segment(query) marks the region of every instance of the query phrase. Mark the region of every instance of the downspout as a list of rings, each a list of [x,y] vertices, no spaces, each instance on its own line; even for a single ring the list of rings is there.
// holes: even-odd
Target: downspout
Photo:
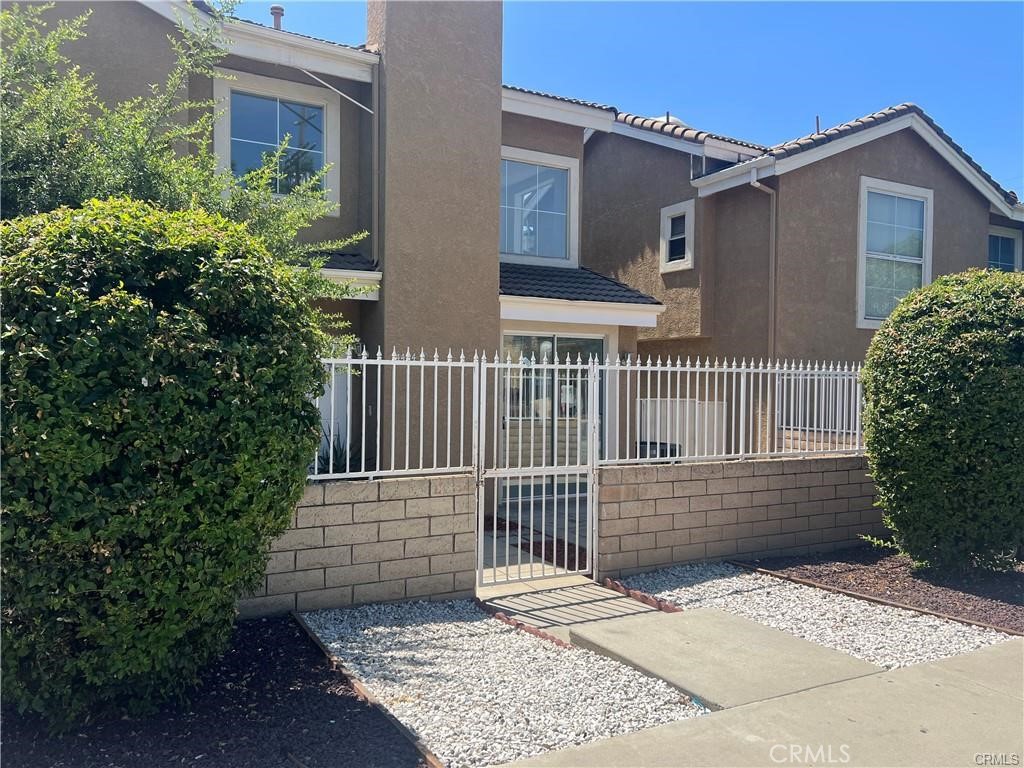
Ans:
[[[381,135],[382,123],[380,118],[381,76],[381,63],[373,64],[372,74],[371,93],[372,114],[371,121],[371,220],[370,243],[372,256],[378,270],[382,270],[382,238],[380,224],[384,187],[380,166],[383,144]]]
[[[760,183],[757,178],[757,168],[751,168],[750,186],[770,196],[769,247],[768,311],[768,359],[774,359],[776,352],[776,291],[777,275],[776,250],[777,214],[777,191]]]

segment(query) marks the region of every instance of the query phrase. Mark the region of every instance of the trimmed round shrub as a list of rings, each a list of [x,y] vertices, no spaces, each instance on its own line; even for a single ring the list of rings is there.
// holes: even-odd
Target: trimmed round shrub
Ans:
[[[319,418],[309,396],[322,386],[316,319],[289,267],[278,262],[241,226],[199,211],[169,213],[143,203],[113,199],[2,223],[3,375],[3,692],[20,710],[41,713],[58,727],[108,712],[143,713],[165,698],[185,697],[204,664],[223,651],[229,639],[238,596],[259,582],[269,540],[286,528],[318,441]]]
[[[899,548],[921,565],[965,569],[971,567],[1010,568],[1024,541],[1024,274],[975,270],[943,277],[904,298],[873,337],[863,373],[865,401],[864,425],[869,464],[888,525]]]

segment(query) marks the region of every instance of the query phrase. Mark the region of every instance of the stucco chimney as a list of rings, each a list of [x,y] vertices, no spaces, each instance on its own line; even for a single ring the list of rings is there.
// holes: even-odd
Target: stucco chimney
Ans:
[[[279,30],[282,28],[282,18],[284,14],[284,6],[277,4],[270,6],[270,13],[273,18],[273,23],[274,29]]]
[[[500,197],[502,13],[501,2],[369,0],[367,9],[368,45],[381,53],[378,108],[380,153],[377,254],[384,273],[381,300],[364,310],[364,331],[373,344],[418,348],[437,346],[494,351],[499,346],[498,260]]]

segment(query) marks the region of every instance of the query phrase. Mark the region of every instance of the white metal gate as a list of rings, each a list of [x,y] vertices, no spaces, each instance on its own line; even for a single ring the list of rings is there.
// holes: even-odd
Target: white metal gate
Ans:
[[[483,361],[478,382],[478,582],[480,586],[592,572],[596,540],[596,470],[600,440],[600,384],[597,362],[503,360]]]

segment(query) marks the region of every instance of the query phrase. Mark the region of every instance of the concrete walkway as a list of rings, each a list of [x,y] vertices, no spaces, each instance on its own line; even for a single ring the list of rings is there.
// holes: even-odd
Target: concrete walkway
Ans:
[[[777,765],[930,766],[1021,765],[1024,761],[1024,639],[1016,639],[965,655],[891,671],[883,671],[729,709],[692,719],[549,753],[514,764],[516,768],[540,767],[559,768],[663,768],[689,766],[772,766]]]
[[[501,611],[511,618],[536,627],[569,643],[571,630],[586,625],[593,625],[646,613],[665,615],[638,601],[600,586],[583,576],[566,576],[549,580],[508,584],[478,590],[478,597],[493,610]]]
[[[648,675],[662,679],[713,709],[729,708],[879,672],[883,668],[854,657],[736,615],[715,609],[703,608],[676,613],[652,612],[643,615],[570,627],[570,641],[633,667]]]

